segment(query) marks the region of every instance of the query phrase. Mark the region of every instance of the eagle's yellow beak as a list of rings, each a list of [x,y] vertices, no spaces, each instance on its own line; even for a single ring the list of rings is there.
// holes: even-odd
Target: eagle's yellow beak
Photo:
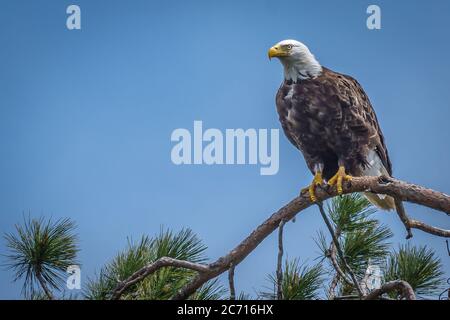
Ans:
[[[284,51],[279,45],[275,45],[269,49],[268,54],[269,59],[273,58],[274,57],[282,57],[288,55]]]

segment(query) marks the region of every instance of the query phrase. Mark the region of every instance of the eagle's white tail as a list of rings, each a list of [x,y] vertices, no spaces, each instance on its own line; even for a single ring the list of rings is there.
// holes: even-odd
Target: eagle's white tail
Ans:
[[[367,160],[369,165],[363,172],[364,175],[371,176],[389,175],[387,171],[375,150],[371,150],[368,155]],[[373,204],[378,207],[384,210],[392,210],[396,208],[394,199],[392,197],[385,195],[372,193],[368,192],[363,192],[364,196]]]
[[[373,204],[379,208],[387,211],[395,209],[395,202],[393,198],[389,196],[384,195],[380,195],[373,193],[367,192],[363,192],[364,196]]]

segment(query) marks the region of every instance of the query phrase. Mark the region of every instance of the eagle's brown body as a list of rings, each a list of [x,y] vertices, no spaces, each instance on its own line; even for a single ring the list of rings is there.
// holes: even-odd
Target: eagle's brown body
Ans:
[[[339,164],[345,166],[347,173],[354,176],[362,176],[371,165],[369,153],[375,154],[382,163],[382,174],[392,175],[392,168],[383,136],[374,111],[368,98],[364,91],[357,81],[351,77],[323,68],[321,74],[314,78],[303,79],[295,83],[289,80],[285,80],[278,91],[276,98],[277,109],[282,126],[287,137],[303,154],[309,168],[314,175],[317,164],[323,165],[323,176],[327,181],[336,173]]]

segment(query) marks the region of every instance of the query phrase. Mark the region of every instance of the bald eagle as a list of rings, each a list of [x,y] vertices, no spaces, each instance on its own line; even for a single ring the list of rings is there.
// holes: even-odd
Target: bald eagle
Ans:
[[[330,186],[336,185],[337,191],[341,195],[343,181],[350,180],[352,176],[361,176],[365,175],[376,176],[383,175],[392,176],[392,168],[384,138],[374,110],[368,97],[359,83],[353,77],[335,72],[320,65],[308,48],[303,43],[293,40],[284,40],[270,48],[268,54],[270,59],[275,57],[280,60],[284,68],[284,80],[280,87],[276,96],[276,105],[282,127],[289,141],[302,152],[308,167],[314,176],[312,183],[307,189],[312,201],[316,202],[315,188],[326,180]],[[365,195],[370,202],[383,209],[388,210],[396,208],[394,199],[388,196],[365,192]]]

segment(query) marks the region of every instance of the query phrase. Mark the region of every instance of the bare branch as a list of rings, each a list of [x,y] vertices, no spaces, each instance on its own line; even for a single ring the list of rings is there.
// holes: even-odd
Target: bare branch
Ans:
[[[450,230],[446,230],[432,226],[426,224],[420,221],[413,219],[409,219],[409,224],[411,228],[415,228],[434,235],[449,238],[450,236]]]
[[[282,268],[282,259],[284,251],[283,248],[283,230],[285,222],[286,221],[282,220],[281,221],[278,228],[279,229],[278,238],[278,250],[277,269],[277,273],[276,271],[277,279],[277,297],[278,301],[283,299],[282,284],[283,273]]]
[[[231,264],[230,267],[228,274],[229,285],[230,291],[230,300],[234,300],[236,299],[234,281],[234,274],[235,268],[233,264]]]
[[[445,212],[448,215],[450,215],[450,197],[443,193],[412,184],[397,180],[391,177],[383,176],[378,177],[364,177],[354,178],[349,189],[354,189],[366,188],[366,191],[382,194],[386,194],[402,201],[406,201],[429,207],[439,211]],[[361,192],[356,190],[355,190],[352,192]]]
[[[401,280],[394,280],[396,281],[391,281],[384,284],[378,289],[376,289],[369,293],[364,299],[367,300],[373,300],[381,298],[382,295],[393,291],[397,291],[404,299],[409,300],[415,300],[416,298],[414,291],[410,285],[410,284],[405,281]]]
[[[431,234],[443,237],[450,237],[450,230],[446,230],[428,225],[420,221],[413,219],[409,218],[405,210],[402,202],[395,198],[395,203],[398,215],[405,226],[407,233],[406,240],[412,237],[411,227],[412,228],[418,229]]]
[[[394,198],[397,213],[400,219],[404,225],[407,232],[406,240],[407,239],[409,239],[413,237],[411,229],[410,220],[404,208],[403,204],[402,200],[401,202],[398,198]]]

